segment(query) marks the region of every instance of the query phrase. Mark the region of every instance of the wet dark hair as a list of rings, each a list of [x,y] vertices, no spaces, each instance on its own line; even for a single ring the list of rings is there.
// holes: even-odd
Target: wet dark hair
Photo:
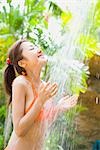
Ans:
[[[23,58],[22,53],[23,49],[20,48],[20,46],[23,42],[27,42],[27,41],[26,39],[22,39],[17,41],[10,47],[10,48],[8,52],[8,58],[10,59],[11,63],[7,65],[7,66],[4,71],[4,87],[6,92],[10,97],[7,103],[7,106],[11,103],[12,99],[12,83],[13,81],[16,77],[16,73],[18,73],[20,75],[24,74],[21,72],[24,72],[26,76],[26,72],[25,69],[21,67],[18,65],[18,61],[23,59],[24,57]]]

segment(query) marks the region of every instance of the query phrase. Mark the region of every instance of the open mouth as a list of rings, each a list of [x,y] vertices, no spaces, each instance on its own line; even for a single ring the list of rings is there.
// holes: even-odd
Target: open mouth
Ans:
[[[44,55],[41,55],[43,54],[39,55],[38,54],[38,58]]]
[[[45,56],[42,54],[44,53],[39,53],[38,56],[38,58],[41,57]]]

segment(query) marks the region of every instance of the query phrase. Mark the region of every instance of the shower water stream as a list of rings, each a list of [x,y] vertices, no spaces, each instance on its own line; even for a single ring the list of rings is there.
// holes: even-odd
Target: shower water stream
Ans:
[[[57,38],[60,37],[59,42],[61,42],[62,48],[55,53],[52,57],[48,56],[48,62],[53,65],[51,65],[50,72],[50,76],[49,80],[52,82],[57,82],[59,87],[58,93],[57,94],[54,98],[54,102],[56,105],[58,101],[59,101],[63,94],[64,93],[71,95],[76,93],[78,95],[81,90],[81,89],[85,90],[84,87],[84,83],[82,83],[82,72],[84,72],[84,74],[88,74],[88,67],[83,64],[83,61],[85,57],[85,46],[84,48],[84,52],[82,51],[82,47],[77,43],[77,39],[78,39],[80,34],[82,33],[88,36],[91,26],[93,22],[93,17],[95,6],[96,1],[80,0],[75,1],[73,0],[67,0],[67,5],[68,11],[69,9],[72,14],[72,18],[68,24],[68,30],[64,33],[62,35],[62,33],[58,31],[58,35],[57,36],[57,31],[53,31],[52,30],[52,26],[50,30],[51,31],[52,37],[55,41],[59,39]],[[78,150],[78,142],[82,139],[76,135],[77,129],[77,127],[74,121],[75,117],[77,113],[77,105],[76,107],[63,116],[60,115],[53,125],[52,125],[50,130],[48,132],[49,137],[47,140],[47,145],[46,150],[52,149],[57,150],[55,149],[68,150]],[[88,18],[88,14],[89,16],[90,9],[92,9],[90,17],[90,21]],[[56,26],[60,26],[58,21],[54,28],[56,30]],[[76,88],[76,91],[73,90],[72,87]],[[55,143],[53,146],[54,141],[55,139]],[[87,23],[88,21],[88,25],[87,27]],[[54,22],[53,25],[54,27]],[[54,138],[56,137],[57,139]]]
[[[50,72],[50,76],[49,80],[52,82],[57,82],[59,87],[58,93],[54,98],[54,103],[57,104],[64,92],[71,95],[75,93],[76,93],[76,91],[72,91],[71,88],[71,84],[76,87],[80,86],[80,85],[82,78],[82,73],[83,69],[86,73],[87,72],[87,68],[83,63],[84,58],[84,54],[81,50],[81,48],[77,43],[76,39],[78,39],[80,33],[85,33],[87,36],[90,30],[90,26],[92,23],[93,19],[93,15],[95,7],[95,2],[97,1],[87,0],[66,0],[67,4],[67,8],[69,9],[72,14],[72,18],[69,23],[68,26],[69,30],[67,30],[63,35],[62,33],[58,31],[59,36],[59,40],[57,37],[56,31],[54,29],[52,32],[50,25],[48,30],[51,34],[54,41],[58,40],[61,43],[62,47],[59,51],[52,56],[52,57],[48,56],[48,61],[51,65]],[[65,116],[63,115],[59,116],[57,120],[55,120],[57,118],[58,114],[56,113],[54,117],[54,124],[53,123],[51,127],[46,121],[44,122],[47,133],[47,137],[46,141],[45,150],[52,150],[50,149],[57,150],[79,150],[75,148],[77,147],[76,131],[76,126],[73,121],[74,120],[74,116],[76,112],[76,109],[75,109],[71,111]],[[9,125],[11,121],[9,118],[9,114],[12,115],[9,112],[7,120],[9,120],[5,125],[5,134],[7,135],[11,129]],[[91,22],[88,23],[88,26],[86,26],[87,17],[89,12],[91,8],[92,8],[91,15]],[[43,134],[43,139],[45,142],[45,136],[42,124],[42,121],[39,129],[40,133],[40,135]],[[35,132],[37,133],[33,135],[37,138],[39,132]],[[61,29],[61,27],[58,22],[58,24],[54,24],[56,29],[56,26],[60,26]],[[77,55],[77,50],[78,52],[80,57],[77,58],[76,53]],[[38,141],[40,148],[41,146],[41,141],[40,143]],[[79,93],[79,88],[77,93],[78,95]],[[92,6],[94,2],[94,6],[92,7]],[[48,131],[48,126],[50,127]]]

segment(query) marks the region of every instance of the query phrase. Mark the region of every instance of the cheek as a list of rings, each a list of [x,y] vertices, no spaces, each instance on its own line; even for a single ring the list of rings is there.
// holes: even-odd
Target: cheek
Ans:
[[[37,65],[38,64],[38,60],[37,56],[32,56],[31,54],[30,59],[30,63],[33,65]]]

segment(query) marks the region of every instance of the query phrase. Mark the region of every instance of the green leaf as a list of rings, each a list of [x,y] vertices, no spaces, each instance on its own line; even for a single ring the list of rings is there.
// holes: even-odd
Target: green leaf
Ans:
[[[62,12],[61,17],[63,26],[64,25],[66,25],[70,20],[71,18],[72,20],[72,14],[69,12]]]

